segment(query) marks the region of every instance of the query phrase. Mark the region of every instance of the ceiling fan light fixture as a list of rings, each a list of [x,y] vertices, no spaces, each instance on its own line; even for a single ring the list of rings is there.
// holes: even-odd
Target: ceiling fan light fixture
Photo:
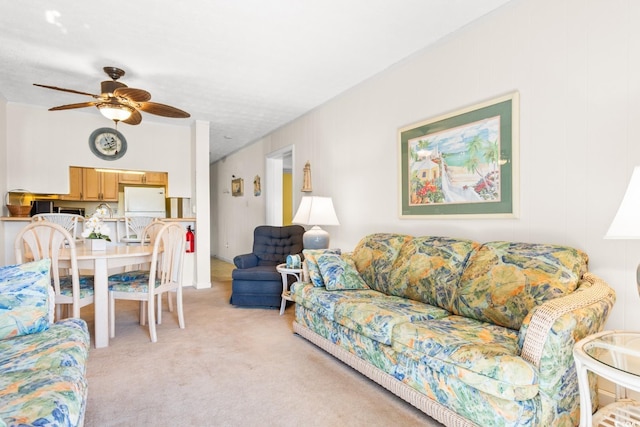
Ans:
[[[125,105],[114,103],[102,103],[97,105],[97,107],[103,116],[111,120],[116,121],[122,121],[126,120],[130,117],[132,113],[132,109]]]
[[[103,116],[117,123],[121,121],[130,125],[137,125],[141,123],[142,117],[141,112],[169,118],[189,118],[190,114],[177,108],[167,105],[154,102],[150,102],[151,94],[144,89],[129,88],[126,84],[115,81],[124,75],[124,71],[115,67],[105,67],[104,71],[113,79],[100,82],[101,94],[93,94],[81,91],[34,83],[34,85],[49,89],[89,96],[93,98],[93,101],[63,105],[50,108],[49,111],[66,110],[89,107],[97,107]]]

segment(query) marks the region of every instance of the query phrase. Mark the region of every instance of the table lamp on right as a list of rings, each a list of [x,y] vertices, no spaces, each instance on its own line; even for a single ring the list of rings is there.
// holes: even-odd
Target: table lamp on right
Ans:
[[[330,238],[329,233],[319,227],[321,225],[340,225],[333,206],[331,197],[305,196],[302,199],[298,209],[292,221],[293,224],[312,225],[312,228],[306,231],[303,236],[303,247],[306,249],[328,249]]]
[[[605,236],[605,239],[640,239],[640,166],[635,166],[632,176],[621,204]],[[638,290],[640,294],[640,264],[637,269],[636,275]]]

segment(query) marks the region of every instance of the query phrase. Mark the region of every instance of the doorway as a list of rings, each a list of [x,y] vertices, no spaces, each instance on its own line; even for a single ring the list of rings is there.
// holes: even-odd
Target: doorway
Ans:
[[[269,153],[266,157],[265,195],[266,211],[266,224],[276,226],[288,225],[293,215],[293,208],[294,204],[293,195],[293,183],[295,179],[295,174],[293,170],[294,158],[294,147],[292,145]]]

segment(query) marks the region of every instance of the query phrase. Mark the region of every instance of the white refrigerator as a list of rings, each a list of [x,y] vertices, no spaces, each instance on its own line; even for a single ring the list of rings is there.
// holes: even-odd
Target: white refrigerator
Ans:
[[[166,196],[164,187],[124,187],[124,212],[125,216],[149,216],[161,218],[166,218]]]

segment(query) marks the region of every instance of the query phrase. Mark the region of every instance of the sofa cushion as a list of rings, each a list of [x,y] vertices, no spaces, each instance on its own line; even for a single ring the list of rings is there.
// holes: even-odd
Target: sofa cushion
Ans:
[[[83,372],[75,367],[63,367],[53,370],[18,371],[0,375],[0,419],[10,426],[75,426],[80,425],[85,412],[88,385]]]
[[[452,308],[453,313],[517,330],[530,310],[544,301],[566,295],[574,291],[580,278],[587,270],[588,257],[584,252],[570,247],[556,245],[507,242],[488,242],[470,256],[454,296]]]
[[[370,289],[358,273],[352,260],[346,255],[328,254],[324,254],[317,257],[318,265],[327,290],[347,290]]]
[[[538,393],[538,370],[519,356],[518,334],[511,329],[459,316],[450,316],[440,319],[399,324],[394,330],[392,348],[397,351],[424,363],[441,372],[455,377],[472,387],[500,398],[519,401],[534,398]]]
[[[31,334],[0,341],[0,376],[8,372],[58,368],[64,366],[75,366],[85,372],[89,349],[89,334],[85,320],[74,318],[67,318],[59,321],[51,325],[47,331],[39,334]]]
[[[49,296],[50,282],[50,267],[51,263],[49,259],[44,259],[39,261],[16,265],[0,267],[0,339],[42,332],[49,327],[50,300]]]
[[[88,389],[85,375],[89,349],[89,335],[86,322],[81,319],[64,319],[52,325],[44,332],[16,337],[0,341],[0,419],[9,425],[79,425],[84,416]]]
[[[453,295],[465,265],[472,251],[480,247],[480,243],[464,239],[441,237],[416,237],[404,244],[389,276],[389,282],[380,286],[385,286],[384,293],[404,297],[423,302],[451,311]]]
[[[324,254],[336,254],[341,255],[341,249],[304,249],[302,253],[304,257],[308,272],[309,278],[311,282],[314,286],[321,287],[325,286],[325,284],[317,261],[317,257]]]
[[[375,290],[385,292],[386,285],[389,281],[395,263],[404,244],[413,238],[410,236],[397,234],[379,233],[366,236],[359,242],[351,255],[358,271],[368,286]]]
[[[259,282],[260,281],[274,281],[281,282],[281,274],[272,266],[258,266],[250,268],[243,269],[237,268],[232,271],[232,280],[246,280]]]
[[[446,310],[408,299],[380,294],[377,298],[364,299],[342,300],[335,305],[334,320],[344,326],[383,344],[391,345],[393,329],[402,323],[441,318],[450,315]]]
[[[334,314],[337,304],[344,301],[374,299],[384,295],[374,290],[348,290],[337,292],[329,291],[324,287],[317,287],[310,283],[296,282],[290,288],[293,301],[323,316],[332,321],[334,320]]]

